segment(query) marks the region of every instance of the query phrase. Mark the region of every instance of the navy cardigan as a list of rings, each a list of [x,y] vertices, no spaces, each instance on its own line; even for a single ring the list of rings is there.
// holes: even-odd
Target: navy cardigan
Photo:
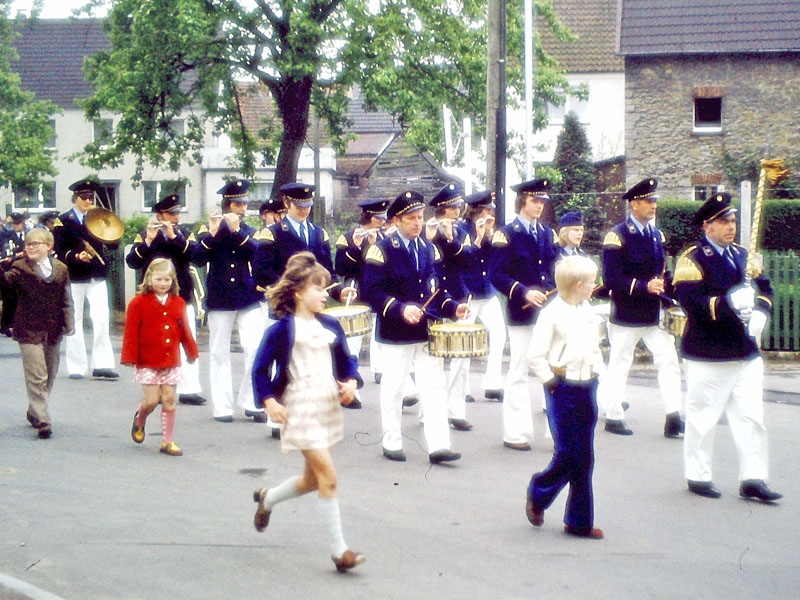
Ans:
[[[264,408],[266,399],[273,397],[282,405],[282,396],[289,382],[288,366],[295,335],[294,315],[287,315],[269,327],[265,333],[255,358],[252,373],[255,405],[260,408]],[[359,375],[357,358],[349,353],[344,333],[337,320],[327,315],[317,314],[316,317],[325,328],[333,332],[337,336],[331,347],[334,378],[339,381],[345,381],[352,378],[357,381],[358,388],[363,387],[363,381]]]

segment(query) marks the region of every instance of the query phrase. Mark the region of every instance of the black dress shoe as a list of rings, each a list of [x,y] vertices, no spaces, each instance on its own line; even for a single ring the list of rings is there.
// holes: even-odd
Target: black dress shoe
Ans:
[[[749,498],[758,499],[765,502],[773,502],[782,498],[782,494],[772,491],[763,480],[746,480],[741,482],[740,486],[739,495],[744,498]]]
[[[633,431],[626,426],[623,420],[607,420],[605,424],[605,431],[613,434],[622,435],[628,436],[633,434]]]
[[[406,462],[406,456],[402,450],[389,450],[383,447],[383,455],[390,460],[400,462]]]
[[[376,384],[380,384],[381,383],[382,375],[381,373],[375,373],[373,377]]]
[[[206,403],[206,399],[197,394],[180,394],[179,397],[179,403],[190,405],[202,405]]]
[[[679,438],[682,433],[683,435],[685,428],[685,423],[677,411],[666,415],[664,430],[664,436],[667,438]]]
[[[280,428],[275,427],[271,427],[271,436],[273,439],[280,440],[281,438],[281,432]]]
[[[473,403],[475,402],[475,398],[472,395],[468,394],[465,397],[465,402],[468,403]]]
[[[76,380],[84,379],[84,375],[80,374],[69,374],[68,377],[69,379]]]
[[[473,428],[472,424],[464,419],[448,419],[449,424],[455,429],[461,431],[469,431]]]
[[[503,446],[507,448],[519,451],[529,451],[533,449],[530,444],[526,442],[510,442],[504,441]]]
[[[28,411],[26,415],[26,417],[28,421],[33,428],[38,429],[41,425],[41,421],[29,411]]]
[[[588,539],[602,539],[604,535],[603,531],[597,528],[583,527],[576,527],[565,525],[564,529],[567,534]]]
[[[504,396],[504,390],[500,389],[486,389],[484,393],[485,398],[491,400],[495,400],[499,402],[503,402]]]
[[[119,378],[119,374],[110,369],[94,369],[92,372],[92,377],[96,378],[103,379],[115,380]]]
[[[448,449],[442,449],[434,452],[429,455],[429,462],[432,464],[439,464],[443,462],[447,462],[459,460],[461,457],[461,453],[454,452]]]
[[[413,395],[409,396],[403,397],[402,401],[402,405],[404,408],[407,407],[411,407],[415,405],[419,402],[419,398],[417,396]]]
[[[12,331],[10,327],[4,327],[0,329],[0,334],[4,335],[8,337],[12,337],[13,335]]]
[[[267,416],[265,411],[255,411],[245,410],[245,416],[248,417],[253,418],[253,421],[257,423],[267,423]]]
[[[700,496],[711,498],[720,498],[722,494],[718,488],[710,481],[706,482],[700,481],[687,480],[688,490]]]
[[[528,497],[526,504],[526,515],[530,523],[536,527],[540,527],[544,522],[544,511],[538,511],[534,509],[533,501]]]
[[[38,437],[41,439],[48,439],[52,436],[52,432],[51,425],[47,423],[41,423],[38,429]]]
[[[230,415],[226,415],[224,416],[214,417],[214,421],[225,423],[229,423],[233,422],[233,417]]]
[[[345,408],[348,409],[360,409],[362,408],[362,404],[360,400],[358,398],[354,398],[350,403],[350,404],[345,405],[341,405]]]

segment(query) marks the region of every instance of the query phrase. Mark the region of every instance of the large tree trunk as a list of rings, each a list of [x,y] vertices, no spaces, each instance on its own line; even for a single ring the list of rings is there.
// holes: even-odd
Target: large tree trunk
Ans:
[[[271,196],[277,197],[281,186],[295,181],[300,153],[304,144],[308,125],[311,93],[313,81],[310,77],[298,80],[291,80],[281,85],[275,99],[281,114],[283,126],[283,137],[277,161],[274,181]]]

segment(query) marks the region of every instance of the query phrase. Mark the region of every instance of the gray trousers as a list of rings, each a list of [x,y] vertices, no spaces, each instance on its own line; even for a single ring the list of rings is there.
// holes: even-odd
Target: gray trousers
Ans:
[[[59,364],[60,341],[54,344],[44,343],[19,343],[29,403],[28,411],[41,422],[50,424],[51,420],[48,407],[48,399],[57,375]]]

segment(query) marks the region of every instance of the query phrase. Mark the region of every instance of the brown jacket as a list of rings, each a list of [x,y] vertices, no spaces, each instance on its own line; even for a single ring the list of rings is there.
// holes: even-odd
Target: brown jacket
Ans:
[[[15,261],[7,272],[0,271],[0,282],[16,291],[18,303],[13,323],[13,338],[22,343],[42,343],[46,341],[51,344],[58,342],[63,335],[71,333],[74,329],[73,306],[70,289],[70,281],[66,265],[50,256],[53,269],[50,278],[44,279],[36,263],[26,258]]]

